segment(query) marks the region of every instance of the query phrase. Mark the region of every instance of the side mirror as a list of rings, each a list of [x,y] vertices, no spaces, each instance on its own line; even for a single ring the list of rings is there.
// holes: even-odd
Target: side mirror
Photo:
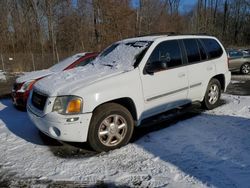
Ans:
[[[152,74],[156,72],[163,71],[161,70],[166,70],[167,68],[167,62],[163,60],[164,61],[157,61],[150,63],[146,65],[146,69],[145,69],[147,73]]]

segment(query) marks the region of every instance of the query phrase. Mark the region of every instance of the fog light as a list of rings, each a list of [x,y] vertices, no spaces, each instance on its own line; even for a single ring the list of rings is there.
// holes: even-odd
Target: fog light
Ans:
[[[65,121],[68,122],[73,122],[79,120],[79,117],[75,117],[73,118],[69,118]]]
[[[55,137],[59,137],[61,134],[60,130],[58,128],[54,127],[50,127],[49,130],[50,134]]]

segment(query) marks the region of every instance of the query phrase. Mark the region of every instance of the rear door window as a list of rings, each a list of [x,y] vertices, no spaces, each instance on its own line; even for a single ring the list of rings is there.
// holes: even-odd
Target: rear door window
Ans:
[[[221,47],[217,41],[213,39],[206,39],[202,38],[201,40],[203,43],[205,47],[207,52],[209,55],[209,59],[212,59],[220,57],[222,55],[223,51]]]
[[[185,39],[183,40],[187,55],[188,61],[189,63],[193,63],[198,62],[201,60],[200,55],[199,49],[197,44],[196,39]]]
[[[197,42],[199,48],[201,60],[206,60],[207,58],[206,50],[205,49],[202,44],[198,39]]]

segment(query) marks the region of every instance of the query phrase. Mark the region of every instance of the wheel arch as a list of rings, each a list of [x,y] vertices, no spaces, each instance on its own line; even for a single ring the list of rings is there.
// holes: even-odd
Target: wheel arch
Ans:
[[[217,79],[220,83],[222,92],[223,90],[224,92],[226,88],[225,77],[223,74],[218,74],[220,75],[217,75],[211,78],[209,82],[213,79]]]
[[[123,97],[123,98],[116,99],[108,101],[105,102],[100,104],[96,107],[95,108],[93,111],[93,112],[101,106],[108,103],[115,103],[120,105],[126,108],[131,114],[135,122],[136,120],[137,122],[138,115],[137,117],[137,112],[136,107],[134,102],[131,98],[127,97]]]

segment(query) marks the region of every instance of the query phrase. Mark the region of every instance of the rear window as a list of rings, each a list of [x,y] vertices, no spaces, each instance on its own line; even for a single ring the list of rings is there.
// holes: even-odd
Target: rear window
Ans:
[[[220,57],[222,55],[223,51],[221,47],[217,41],[213,39],[201,39],[201,40],[203,43],[209,56],[209,59],[212,59]]]

